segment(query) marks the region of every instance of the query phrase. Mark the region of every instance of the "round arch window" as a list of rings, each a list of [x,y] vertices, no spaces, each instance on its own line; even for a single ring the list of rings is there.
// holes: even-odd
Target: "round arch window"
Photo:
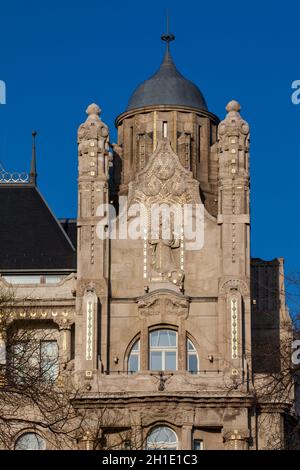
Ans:
[[[177,370],[177,332],[173,330],[167,329],[160,329],[151,331],[149,335],[150,351],[149,350],[150,356],[150,370],[164,371],[171,370]]]
[[[153,449],[172,450],[177,450],[178,446],[178,441],[176,433],[170,428],[165,426],[160,426],[155,428],[150,431],[147,437],[147,450]]]
[[[31,432],[30,433],[26,433],[20,436],[17,440],[15,446],[15,450],[45,450],[46,448],[46,444],[44,439],[39,435],[35,433]]]

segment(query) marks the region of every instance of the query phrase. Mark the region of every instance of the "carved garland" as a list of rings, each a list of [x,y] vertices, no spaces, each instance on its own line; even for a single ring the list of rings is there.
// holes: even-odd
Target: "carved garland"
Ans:
[[[87,300],[86,307],[86,360],[92,360],[93,354],[93,325],[94,307],[93,296],[89,295]]]
[[[230,300],[231,323],[231,353],[232,359],[237,359],[238,357],[238,300],[236,296],[232,296]]]

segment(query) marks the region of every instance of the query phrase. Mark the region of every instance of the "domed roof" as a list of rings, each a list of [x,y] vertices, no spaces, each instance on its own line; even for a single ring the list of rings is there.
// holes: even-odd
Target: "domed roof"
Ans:
[[[201,92],[197,86],[189,80],[182,76],[176,67],[169,50],[169,45],[167,42],[167,47],[165,55],[159,70],[151,77],[139,85],[135,90],[129,100],[126,111],[153,105],[177,105],[207,110],[206,102]]]

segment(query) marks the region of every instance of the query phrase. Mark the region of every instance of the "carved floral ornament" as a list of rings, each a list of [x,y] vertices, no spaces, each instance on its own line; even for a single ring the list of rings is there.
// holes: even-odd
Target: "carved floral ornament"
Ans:
[[[249,437],[249,430],[247,429],[224,429],[223,432],[223,439],[225,442],[228,441],[248,441]]]
[[[51,320],[55,323],[60,327],[71,327],[71,325],[74,321],[75,315],[75,311],[67,310],[60,311],[49,309],[31,309],[25,310],[27,309],[22,310],[9,314],[9,321],[11,322],[18,319],[22,320],[26,319],[27,320]]]
[[[244,296],[249,295],[249,288],[246,282],[240,279],[230,279],[223,282],[220,286],[219,291],[221,294],[225,294],[229,293],[233,290],[237,291]]]
[[[141,316],[163,315],[171,315],[182,316],[186,319],[189,313],[189,299],[188,299],[182,295],[177,295],[172,292],[156,292],[142,297],[137,301],[138,307],[138,311]]]

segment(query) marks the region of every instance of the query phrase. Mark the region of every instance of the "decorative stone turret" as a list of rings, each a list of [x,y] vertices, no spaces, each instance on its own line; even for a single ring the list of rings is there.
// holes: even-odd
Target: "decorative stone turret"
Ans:
[[[77,349],[77,370],[84,370],[86,379],[92,379],[94,371],[101,362],[101,339],[99,335],[98,317],[100,308],[105,322],[105,316],[107,300],[107,276],[108,265],[106,261],[108,253],[108,238],[100,239],[97,235],[97,225],[101,219],[97,211],[100,205],[108,203],[108,171],[110,155],[109,150],[109,128],[100,118],[101,111],[98,105],[92,103],[86,110],[88,117],[78,130],[78,152],[79,166],[78,189],[78,218],[77,222],[78,232],[78,255],[77,306],[78,322],[82,322],[82,331],[81,338],[77,337],[77,341],[82,347]]]
[[[219,192],[218,215],[217,219],[220,229],[220,246],[222,254],[220,262],[220,293],[219,302],[224,305],[220,306],[220,311],[227,310],[227,315],[224,321],[223,340],[219,340],[226,344],[224,354],[227,359],[227,363],[235,383],[239,383],[243,380],[241,376],[246,374],[248,366],[245,362],[245,358],[250,350],[250,299],[249,295],[250,283],[250,246],[249,185],[249,126],[242,118],[239,112],[241,108],[238,102],[233,100],[229,102],[226,108],[228,115],[219,125],[218,130],[219,145],[218,149],[219,157]],[[245,329],[241,326],[245,320]]]
[[[224,275],[231,274],[248,277],[250,273],[249,244],[249,130],[248,124],[241,117],[239,111],[241,107],[236,101],[231,101],[226,108],[228,113],[225,119],[220,124],[218,128],[219,146],[219,196],[218,223],[222,226],[221,241],[226,239],[226,244],[222,247],[224,252],[222,271]],[[228,237],[229,232],[231,233],[231,237]]]

